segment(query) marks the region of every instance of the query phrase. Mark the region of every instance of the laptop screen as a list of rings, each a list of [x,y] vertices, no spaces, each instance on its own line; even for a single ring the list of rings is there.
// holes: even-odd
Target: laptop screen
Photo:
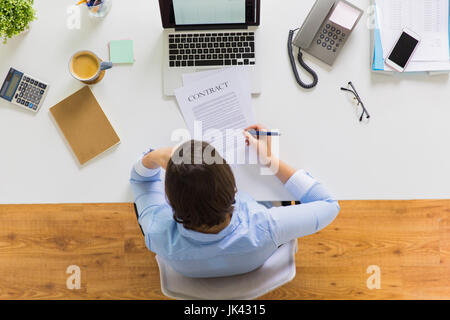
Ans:
[[[260,7],[260,0],[159,0],[162,20],[164,28],[197,29],[230,28],[259,25]]]

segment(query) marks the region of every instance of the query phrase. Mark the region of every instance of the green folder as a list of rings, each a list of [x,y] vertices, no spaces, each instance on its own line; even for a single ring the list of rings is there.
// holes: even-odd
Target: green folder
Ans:
[[[134,63],[135,59],[134,58],[133,40],[114,40],[110,42],[110,61],[113,63]]]

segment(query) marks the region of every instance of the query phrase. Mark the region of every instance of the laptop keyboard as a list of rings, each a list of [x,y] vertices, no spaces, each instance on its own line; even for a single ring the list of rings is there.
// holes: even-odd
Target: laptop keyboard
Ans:
[[[232,33],[228,32],[226,33],[203,33],[181,34],[169,34],[169,67],[176,67],[222,66],[241,65],[255,65],[256,61],[255,56],[255,36],[254,32],[240,32]]]

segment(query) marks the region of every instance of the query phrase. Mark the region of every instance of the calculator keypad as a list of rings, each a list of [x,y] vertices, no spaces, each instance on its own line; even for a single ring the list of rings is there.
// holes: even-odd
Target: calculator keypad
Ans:
[[[346,31],[340,29],[334,25],[328,23],[322,27],[322,32],[318,36],[316,40],[316,44],[324,48],[329,51],[332,51],[333,53],[337,52],[340,47],[341,47],[345,40],[346,35]]]
[[[14,98],[16,103],[35,111],[38,109],[40,103],[43,96],[44,96],[47,85],[36,80],[30,78],[24,75],[19,85]]]

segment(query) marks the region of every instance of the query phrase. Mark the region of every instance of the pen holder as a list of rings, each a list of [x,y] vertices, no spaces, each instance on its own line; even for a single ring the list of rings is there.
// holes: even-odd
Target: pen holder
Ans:
[[[86,5],[89,12],[90,16],[97,18],[102,18],[106,16],[109,12],[112,6],[112,0],[98,0],[99,3],[95,5],[91,6]]]

